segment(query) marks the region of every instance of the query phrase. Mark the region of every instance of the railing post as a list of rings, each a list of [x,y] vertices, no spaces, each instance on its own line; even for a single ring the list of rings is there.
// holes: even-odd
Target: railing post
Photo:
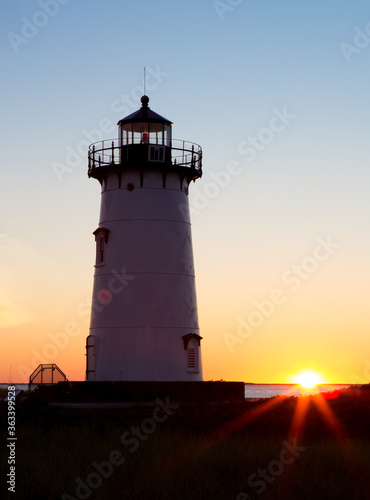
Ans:
[[[93,145],[92,150],[92,159],[93,167],[95,167],[95,145]]]

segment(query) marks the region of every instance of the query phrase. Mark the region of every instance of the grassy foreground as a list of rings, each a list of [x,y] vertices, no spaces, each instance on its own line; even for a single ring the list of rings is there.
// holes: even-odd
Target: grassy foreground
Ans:
[[[6,434],[1,435],[1,477],[0,498],[32,499],[127,499],[144,500],[221,499],[328,500],[333,499],[370,500],[370,391],[365,389],[360,392],[345,391],[333,400],[326,400],[329,411],[318,410],[313,398],[306,400],[305,413],[297,413],[297,402],[304,398],[290,398],[276,405],[270,400],[216,406],[167,408],[154,412],[155,407],[142,409],[118,410],[63,410],[38,406],[17,409],[16,480],[16,494],[6,492],[7,459]],[[1,409],[2,429],[6,428],[5,412]],[[337,415],[330,423],[327,416]]]

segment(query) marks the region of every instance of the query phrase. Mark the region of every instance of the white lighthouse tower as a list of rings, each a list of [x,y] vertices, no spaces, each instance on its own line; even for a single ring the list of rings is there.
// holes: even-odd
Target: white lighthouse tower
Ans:
[[[86,339],[87,360],[86,380],[109,381],[202,381],[202,369],[196,295],[188,196],[189,184],[202,176],[202,152],[200,146],[183,141],[171,140],[172,123],[148,108],[149,97],[143,95],[140,109],[118,122],[118,139],[100,142],[90,146],[88,175],[101,183],[101,205],[99,227],[94,233],[96,242],[96,257],[90,334]]]

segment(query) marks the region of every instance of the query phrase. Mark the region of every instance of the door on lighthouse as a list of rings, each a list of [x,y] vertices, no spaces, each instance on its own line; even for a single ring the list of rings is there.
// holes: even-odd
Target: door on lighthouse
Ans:
[[[94,380],[95,378],[95,340],[94,336],[90,335],[87,337],[86,350],[87,361],[86,376],[86,380]]]

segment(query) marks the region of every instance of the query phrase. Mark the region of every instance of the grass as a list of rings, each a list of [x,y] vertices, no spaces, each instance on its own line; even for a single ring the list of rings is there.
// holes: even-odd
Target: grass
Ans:
[[[248,478],[260,469],[268,469],[272,461],[278,460],[283,444],[278,441],[264,440],[260,438],[232,436],[218,442],[214,442],[204,437],[179,431],[162,429],[151,436],[133,453],[126,451],[124,464],[114,468],[113,473],[92,493],[91,498],[102,499],[133,499],[137,500],[236,499],[243,491],[252,498],[260,498],[259,489],[248,484]],[[17,458],[17,499],[60,499],[64,493],[76,498],[77,477],[85,481],[94,469],[92,462],[101,463],[107,460],[112,450],[125,451],[119,441],[121,430],[115,429],[105,434],[97,434],[92,427],[77,427],[52,429],[42,434],[36,429],[26,429],[18,433]],[[262,498],[267,499],[305,499],[309,500],[350,499],[370,499],[370,487],[367,474],[370,469],[370,444],[355,439],[344,443],[336,443],[328,441],[304,445],[306,449],[290,464],[286,465],[277,477],[267,474],[272,483],[267,483]]]
[[[368,477],[370,460],[369,405],[366,397],[349,395],[329,402],[346,428],[346,437],[334,438],[313,408],[307,415],[307,421],[301,435],[294,438],[287,434],[297,398],[290,398],[286,402],[249,425],[243,425],[228,432],[230,422],[252,411],[263,403],[206,407],[183,407],[176,411],[151,434],[142,434],[145,438],[134,451],[129,451],[135,447],[120,443],[121,434],[126,431],[132,439],[132,426],[139,427],[152,414],[152,410],[80,411],[65,411],[43,407],[17,408],[17,475],[16,496],[8,496],[0,488],[0,498],[50,500],[66,498],[157,500],[233,500],[261,499],[281,500],[323,500],[340,499],[365,500],[370,498],[370,484]],[[119,451],[126,460],[121,466],[112,466],[112,472],[107,478],[95,477],[101,484],[98,488],[76,494],[77,477],[84,482],[96,470],[92,464],[106,462],[113,450]],[[294,443],[294,439],[304,450],[297,451],[295,456],[286,452],[289,463],[282,464],[281,454],[286,442]],[[4,436],[1,449],[1,487],[4,491],[7,468],[7,453]],[[355,429],[351,436],[351,417]],[[357,419],[361,409],[363,421]],[[265,470],[268,480],[262,479]]]

